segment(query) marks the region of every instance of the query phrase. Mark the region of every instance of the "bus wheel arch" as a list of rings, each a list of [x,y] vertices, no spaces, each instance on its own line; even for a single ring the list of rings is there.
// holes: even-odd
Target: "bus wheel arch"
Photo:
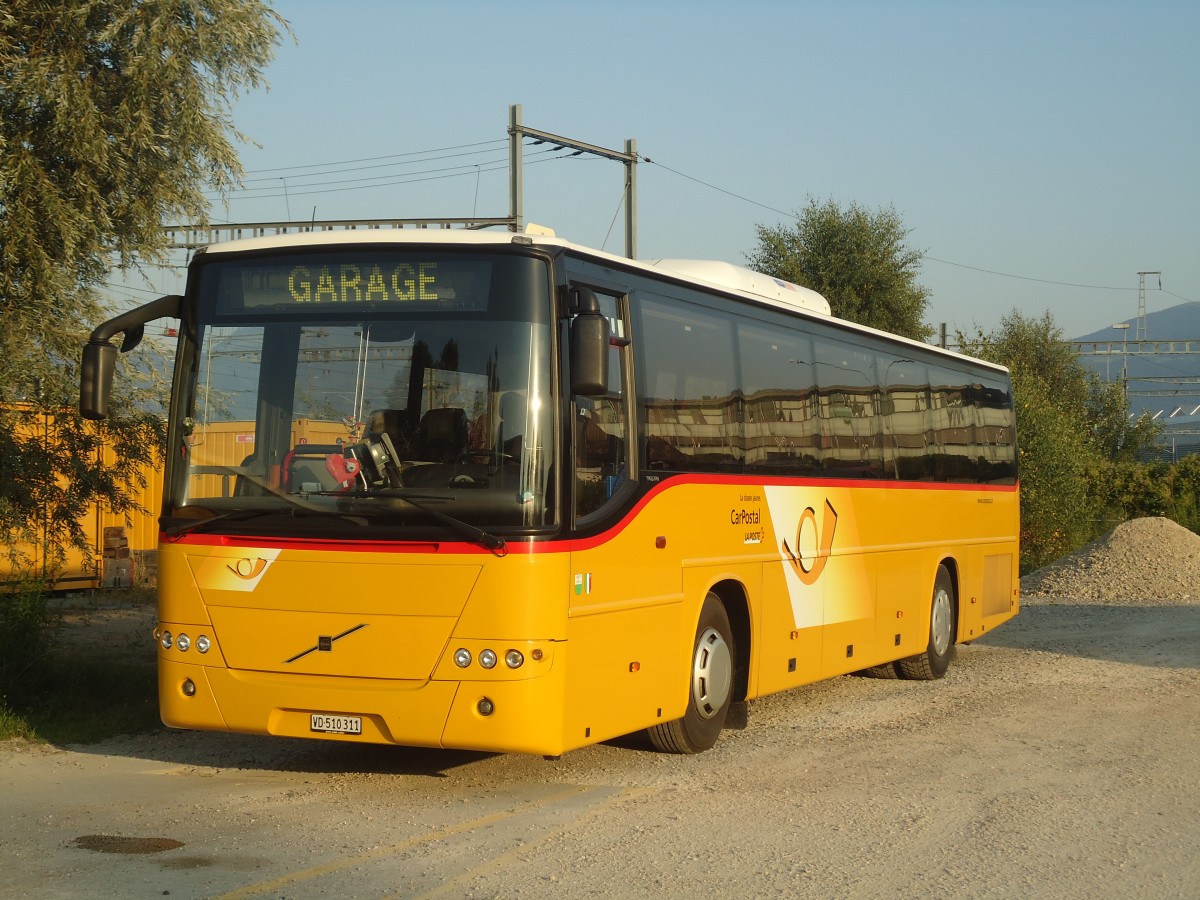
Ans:
[[[934,680],[944,676],[955,653],[959,616],[957,567],[952,559],[940,561],[934,580],[930,600],[930,615],[926,650],[919,654],[896,662],[898,674],[903,678],[919,680]]]
[[[739,690],[739,685],[740,657],[733,621],[741,618],[734,603],[733,617],[723,595],[714,587],[708,591],[700,609],[691,652],[687,661],[687,682],[688,700],[684,717],[652,726],[646,731],[651,742],[659,751],[681,754],[693,754],[712,748],[724,727],[731,703]]]

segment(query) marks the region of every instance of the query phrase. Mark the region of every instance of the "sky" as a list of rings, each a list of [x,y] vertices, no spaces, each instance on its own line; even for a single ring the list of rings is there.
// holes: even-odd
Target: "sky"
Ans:
[[[1148,313],[1200,299],[1200,7],[1194,0],[943,2],[641,0],[637,2],[423,2],[279,0],[273,5],[293,29],[265,73],[271,87],[242,95],[233,105],[234,125],[254,142],[241,147],[246,188],[213,205],[213,222],[508,214],[507,131],[510,105],[521,104],[523,125],[618,151],[630,137],[645,160],[637,167],[638,257],[714,258],[743,265],[757,244],[756,227],[788,224],[811,199],[895,210],[909,230],[908,245],[926,253],[918,280],[930,293],[926,321],[957,331],[992,330],[1010,312],[1039,317],[1048,310],[1068,338],[1137,319],[1139,271],[1161,271],[1146,279]],[[577,243],[623,254],[623,166],[616,161],[559,155],[526,142],[524,216]]]

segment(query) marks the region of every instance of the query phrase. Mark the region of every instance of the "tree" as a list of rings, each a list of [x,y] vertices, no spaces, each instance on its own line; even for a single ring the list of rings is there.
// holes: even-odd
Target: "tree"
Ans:
[[[1096,374],[1092,373],[1089,379],[1089,393],[1086,403],[1092,427],[1091,434],[1093,443],[1103,458],[1112,462],[1134,463],[1143,452],[1152,449],[1162,431],[1162,426],[1144,413],[1136,419],[1130,419],[1128,399],[1123,385],[1115,382],[1103,383]]]
[[[166,244],[160,228],[165,219],[202,220],[208,211],[204,189],[227,190],[242,174],[233,141],[241,137],[231,127],[230,104],[243,90],[257,86],[286,24],[261,0],[9,0],[0,14],[0,320],[0,528],[11,551],[42,526],[53,546],[82,542],[77,513],[99,498],[119,510],[128,507],[123,490],[139,464],[153,458],[162,441],[161,421],[126,395],[118,397],[104,435],[85,427],[72,410],[77,400],[79,351],[90,329],[107,315],[99,290],[110,270],[161,260]],[[117,447],[118,464],[108,470],[99,464],[97,450],[101,436]]]
[[[795,225],[756,226],[759,245],[747,258],[752,269],[814,289],[826,297],[835,316],[919,340],[927,340],[934,330],[923,322],[929,291],[915,281],[924,253],[905,245],[909,231],[893,208],[870,211],[853,202],[844,210],[831,199],[821,204],[810,198],[807,207],[797,214]]]

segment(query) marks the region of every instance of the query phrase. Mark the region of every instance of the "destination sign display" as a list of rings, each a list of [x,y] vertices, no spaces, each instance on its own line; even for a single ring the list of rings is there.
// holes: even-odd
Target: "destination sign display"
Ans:
[[[214,274],[218,309],[222,313],[302,309],[331,312],[353,308],[389,309],[430,308],[476,311],[487,310],[493,260],[438,255],[422,256],[355,253],[334,255],[326,254],[228,262],[209,267],[204,280],[211,289]]]

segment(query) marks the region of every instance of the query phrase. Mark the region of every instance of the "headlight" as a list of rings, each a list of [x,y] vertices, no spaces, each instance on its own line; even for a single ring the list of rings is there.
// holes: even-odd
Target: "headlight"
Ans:
[[[508,667],[512,669],[516,669],[523,665],[524,657],[520,651],[515,649],[509,649],[505,655],[505,662]]]
[[[205,635],[201,635],[196,640],[196,649],[203,654],[208,652],[211,646],[210,639]]]
[[[170,631],[163,631],[160,636],[160,644],[163,649],[170,649],[173,644],[173,637]]]
[[[471,664],[472,658],[471,653],[464,648],[460,648],[455,653],[453,658],[456,665],[461,668],[466,668]]]
[[[176,641],[176,645],[179,651],[185,652],[191,647],[191,640],[187,634],[180,634]]]
[[[482,667],[486,669],[490,669],[494,667],[498,660],[497,654],[488,648],[480,652],[479,662]]]

